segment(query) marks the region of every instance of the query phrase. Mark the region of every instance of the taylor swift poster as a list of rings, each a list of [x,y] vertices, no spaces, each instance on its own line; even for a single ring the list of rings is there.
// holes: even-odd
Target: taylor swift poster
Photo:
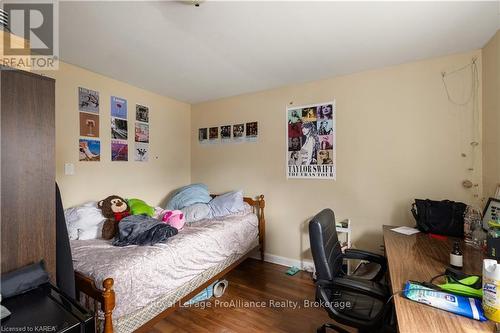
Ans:
[[[335,113],[336,110],[335,101],[325,103],[301,106],[291,106],[286,108],[287,130],[286,143],[287,141],[286,158],[287,178],[304,178],[327,179],[336,179],[336,135],[335,124],[336,120]]]

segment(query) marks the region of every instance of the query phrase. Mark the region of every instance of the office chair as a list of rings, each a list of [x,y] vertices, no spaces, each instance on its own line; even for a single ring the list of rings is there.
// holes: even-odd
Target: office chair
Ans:
[[[324,307],[332,319],[339,323],[358,328],[360,333],[388,332],[393,330],[385,324],[389,313],[390,305],[388,301],[390,294],[386,286],[380,283],[387,269],[386,259],[382,256],[365,251],[349,249],[342,253],[340,243],[337,236],[334,212],[330,209],[324,209],[309,221],[309,234],[312,254],[316,270],[316,298]],[[344,259],[355,259],[364,260],[376,263],[380,266],[379,270],[371,280],[364,279],[347,275],[342,269]],[[338,327],[332,324],[326,324],[317,329],[317,333],[326,333],[326,328],[331,328],[340,331]]]
[[[60,290],[64,292],[68,296],[73,299],[75,298],[75,281],[71,251],[62,201],[58,185],[56,184],[56,251],[56,283]]]

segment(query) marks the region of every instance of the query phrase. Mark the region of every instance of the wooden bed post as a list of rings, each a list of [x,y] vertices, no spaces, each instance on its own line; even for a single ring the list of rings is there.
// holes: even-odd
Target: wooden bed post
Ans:
[[[114,282],[112,278],[108,278],[103,281],[104,292],[102,293],[103,299],[101,306],[102,310],[104,313],[104,333],[113,333],[112,312],[115,306],[115,293],[113,287]]]
[[[258,199],[259,204],[258,207],[259,233],[259,248],[261,261],[264,261],[265,249],[265,221],[264,210],[265,206],[264,195],[260,195]]]

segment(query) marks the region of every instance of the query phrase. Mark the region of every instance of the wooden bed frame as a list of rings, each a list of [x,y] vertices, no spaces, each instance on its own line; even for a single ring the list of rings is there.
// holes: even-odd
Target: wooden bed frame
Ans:
[[[182,304],[189,300],[215,281],[226,275],[242,262],[250,256],[252,252],[258,250],[260,253],[260,259],[264,261],[265,241],[265,219],[264,212],[265,204],[264,195],[261,195],[254,199],[245,196],[244,201],[253,207],[258,219],[258,235],[259,245],[249,251],[235,262],[184,297],[173,306],[166,309],[161,313],[140,327],[136,332],[146,332],[159,321],[173,312]],[[115,293],[113,289],[114,282],[112,277],[105,279],[102,284],[103,290],[99,289],[93,279],[75,271],[76,292],[78,300],[82,292],[94,301],[94,311],[97,312],[97,301],[104,315],[104,333],[113,333],[112,313],[115,306]]]

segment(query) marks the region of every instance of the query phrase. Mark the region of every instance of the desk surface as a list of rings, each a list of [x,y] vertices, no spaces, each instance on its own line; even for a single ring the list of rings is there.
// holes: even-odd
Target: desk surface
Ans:
[[[400,291],[407,280],[428,281],[433,277],[444,272],[449,265],[449,255],[451,251],[454,239],[442,240],[434,239],[423,233],[407,236],[391,231],[394,226],[384,226],[383,232],[384,236],[384,242],[393,292]],[[494,324],[490,321],[480,322],[437,309],[406,299],[399,294],[394,299],[399,330],[400,333],[415,333],[419,332],[426,333],[437,332],[441,333],[450,332],[458,333],[483,332],[494,332]],[[482,266],[482,254],[477,250],[462,244],[461,248],[464,253],[464,272],[470,274],[481,274]]]

